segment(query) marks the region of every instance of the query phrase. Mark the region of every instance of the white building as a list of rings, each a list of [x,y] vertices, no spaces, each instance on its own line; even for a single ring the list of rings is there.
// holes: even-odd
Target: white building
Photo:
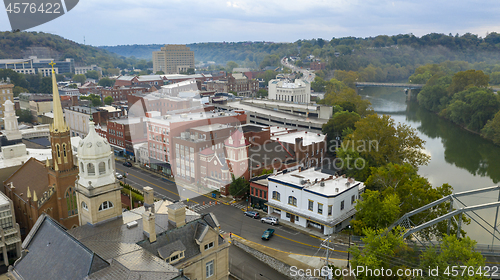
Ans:
[[[1,248],[0,260],[7,266],[9,266],[9,259],[16,259],[21,256],[21,238],[19,226],[16,221],[14,213],[14,206],[12,200],[7,197],[3,192],[0,192],[0,250]]]
[[[357,199],[359,199],[360,193],[364,188],[364,184],[351,178],[339,177],[317,171],[312,168],[305,170],[300,169],[268,177],[268,210],[269,214],[277,215],[283,220],[291,222],[304,227],[313,227],[319,229],[325,235],[340,231],[342,228],[346,227],[353,218],[356,212],[354,207]]]
[[[274,79],[269,81],[268,88],[268,99],[292,102],[299,103],[310,103],[310,98],[311,94],[310,83],[299,79],[296,79],[293,83],[288,80],[282,80]]]

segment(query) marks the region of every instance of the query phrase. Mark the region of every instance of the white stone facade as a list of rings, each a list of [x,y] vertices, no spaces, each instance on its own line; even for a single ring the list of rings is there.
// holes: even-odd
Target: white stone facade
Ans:
[[[363,183],[352,180],[354,179],[333,176],[311,168],[303,171],[299,169],[294,171],[268,177],[268,210],[269,214],[278,214],[280,218],[286,221],[292,222],[303,227],[311,227],[318,228],[323,234],[327,235],[339,231],[343,228],[348,225],[356,212],[354,207],[357,199],[359,199],[360,192],[364,189]]]
[[[310,96],[311,94],[310,83],[299,79],[296,79],[293,83],[287,80],[282,80],[274,79],[269,81],[268,88],[268,99],[283,101],[298,103],[310,103]]]

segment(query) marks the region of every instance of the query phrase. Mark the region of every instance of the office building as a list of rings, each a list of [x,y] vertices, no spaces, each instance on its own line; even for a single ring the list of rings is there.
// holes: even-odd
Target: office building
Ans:
[[[185,72],[190,68],[195,69],[194,60],[194,52],[190,50],[188,46],[182,45],[166,45],[163,47],[161,47],[160,51],[153,51],[153,72],[155,73],[161,71],[167,74],[177,74]]]

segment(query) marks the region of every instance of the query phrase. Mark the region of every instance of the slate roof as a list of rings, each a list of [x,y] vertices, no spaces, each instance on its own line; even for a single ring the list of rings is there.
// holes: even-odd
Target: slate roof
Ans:
[[[152,243],[145,241],[139,242],[138,245],[153,254],[158,255],[159,249],[175,242],[179,241],[184,245],[185,249],[184,253],[185,257],[178,262],[181,263],[201,253],[200,248],[196,241],[200,236],[201,229],[205,229],[208,231],[211,226],[213,229],[216,224],[211,214],[204,214],[201,218],[188,222],[182,227],[166,231],[158,235],[156,242]],[[223,244],[225,241],[219,234],[219,244]]]
[[[14,264],[13,269],[13,274],[23,277],[25,279],[82,279],[93,273],[110,266],[108,263],[69,234],[66,231],[62,226],[44,214],[42,214],[30,234],[23,243],[23,249],[27,249],[28,253]]]
[[[171,254],[177,251],[184,251],[187,249],[186,248],[183,243],[179,240],[178,240],[159,248],[157,251],[159,256],[163,259],[167,259]]]
[[[31,192],[36,191],[38,197],[40,197],[44,192],[48,190],[49,181],[48,180],[48,172],[45,166],[45,164],[39,161],[34,158],[31,158],[24,164],[13,174],[4,182],[5,185],[12,181],[14,188],[14,192],[18,195],[22,193],[21,199],[25,201],[27,194],[27,188],[29,187]]]

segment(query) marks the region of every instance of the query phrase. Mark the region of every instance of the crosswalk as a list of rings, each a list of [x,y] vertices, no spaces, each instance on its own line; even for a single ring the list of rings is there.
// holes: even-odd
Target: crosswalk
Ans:
[[[233,206],[240,209],[246,209],[247,207],[247,205],[246,204],[242,204],[236,203],[238,204],[230,204]]]
[[[203,210],[214,206],[214,204],[204,204],[206,205],[201,204],[197,204],[190,207],[190,209],[194,211],[199,213],[200,212]]]

